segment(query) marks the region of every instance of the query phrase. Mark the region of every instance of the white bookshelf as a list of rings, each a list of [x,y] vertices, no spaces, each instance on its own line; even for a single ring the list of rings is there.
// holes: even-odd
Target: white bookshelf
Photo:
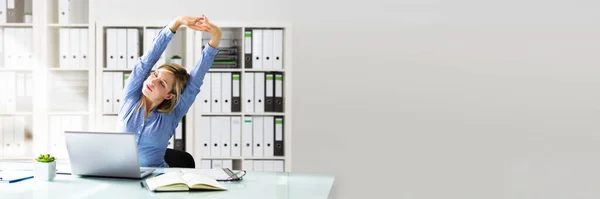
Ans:
[[[241,72],[244,70],[240,69],[228,69],[222,68],[224,69],[216,68],[218,69],[212,68],[208,70],[210,71],[208,72]]]
[[[91,69],[87,68],[61,68],[55,67],[57,68],[50,68],[47,70],[54,71],[88,71]]]
[[[0,68],[0,72],[31,72],[34,70],[31,68]]]
[[[32,27],[35,25],[32,23],[2,23],[1,25],[0,23],[0,27]]]
[[[61,115],[78,115],[82,116],[89,115],[89,113],[87,112],[49,112],[48,115],[60,116]]]
[[[89,24],[61,24],[53,23],[51,24],[47,24],[48,27],[52,27],[65,28],[88,28],[92,26]]]
[[[61,147],[61,143],[55,144],[52,138],[66,130],[91,130],[94,119],[92,112],[95,99],[95,94],[93,89],[95,85],[95,73],[94,69],[95,63],[95,30],[93,24],[94,9],[91,9],[91,0],[72,0],[68,2],[72,5],[67,15],[69,19],[65,22],[60,19],[59,0],[35,1],[39,4],[42,18],[34,19],[34,23],[41,28],[42,47],[39,86],[44,94],[38,101],[40,102],[38,106],[41,111],[33,115],[41,122],[38,129],[44,133],[35,134],[34,139],[39,141],[35,146],[40,147],[36,151],[53,153],[61,159],[68,161],[68,154],[57,154],[57,146]],[[65,64],[63,56],[73,57],[69,64]]]
[[[291,106],[291,72],[292,66],[291,62],[292,58],[291,53],[291,36],[292,28],[289,24],[267,23],[256,23],[216,22],[224,29],[232,28],[241,29],[239,38],[244,38],[244,31],[248,28],[283,29],[284,33],[283,50],[284,54],[283,65],[283,69],[258,69],[246,68],[243,59],[244,54],[240,57],[241,61],[241,68],[232,69],[212,68],[208,72],[220,73],[223,72],[236,72],[240,73],[241,81],[241,101],[247,95],[244,88],[245,82],[243,79],[245,73],[266,72],[277,72],[281,73],[288,71],[284,74],[284,112],[245,112],[244,103],[242,102],[242,112],[225,113],[211,112],[194,113],[193,106],[190,112],[195,114],[188,114],[188,121],[198,121],[194,117],[199,115],[202,117],[237,116],[241,116],[241,121],[257,116],[282,116],[284,121],[284,156],[202,156],[193,152],[195,151],[186,148],[188,152],[194,155],[197,165],[200,165],[199,161],[208,160],[232,160],[234,167],[242,167],[244,160],[284,160],[284,171],[292,171],[292,157],[292,133],[291,128],[292,124],[291,115],[292,111]],[[196,149],[196,143],[191,142],[199,135],[196,128],[195,134],[186,136],[186,146],[194,146],[191,148]],[[243,40],[239,50],[244,53]]]
[[[35,96],[30,91],[28,96],[24,96],[19,90],[25,88],[25,81],[32,88],[35,77],[37,62],[32,61],[39,58],[39,32],[40,27],[33,23],[25,23],[25,20],[16,22],[9,22],[7,18],[6,23],[0,24],[0,36],[2,52],[1,54],[0,73],[6,75],[1,77],[4,80],[16,80],[16,82],[9,83],[3,82],[5,92],[1,98],[13,95],[15,104],[11,104],[3,101],[0,105],[6,108],[0,108],[0,121],[0,127],[13,126],[13,136],[7,135],[3,132],[3,128],[0,128],[0,136],[7,137],[13,137],[12,140],[3,139],[0,145],[0,159],[12,160],[19,159],[30,159],[32,153],[32,148],[33,140],[31,139],[36,123],[32,122],[35,112],[33,100]],[[32,13],[38,13],[39,9],[32,5],[29,6],[25,5],[24,12],[29,8]],[[22,58],[12,62],[7,59],[8,54],[17,55]],[[17,145],[21,147],[16,151],[8,149]],[[22,65],[29,62],[29,66]],[[7,121],[8,125],[4,124]]]
[[[130,72],[133,70],[131,69],[111,69],[103,68],[102,71],[107,72]]]
[[[0,113],[0,116],[31,116],[32,114],[32,112],[14,112],[10,113]]]
[[[243,71],[250,72],[285,72],[285,69],[246,69]]]
[[[94,39],[94,32],[89,25],[93,14],[89,12],[89,0],[74,0],[74,2],[85,3],[75,7],[87,11],[72,15],[73,22],[80,21],[84,23],[75,23],[59,24],[58,15],[58,0],[50,0],[46,1],[32,1],[33,23],[14,23],[0,24],[0,28],[32,28],[32,38],[28,38],[32,43],[32,63],[30,68],[0,68],[0,72],[4,71],[11,72],[21,72],[32,76],[31,86],[32,92],[31,100],[31,111],[19,111],[11,113],[0,113],[3,116],[24,116],[26,121],[25,138],[26,153],[9,157],[0,155],[1,160],[31,160],[39,153],[52,153],[51,147],[51,134],[49,118],[55,116],[80,116],[82,123],[77,127],[86,130],[89,125],[87,121],[92,121],[89,112],[93,110],[91,106],[94,97],[91,89],[94,85],[93,76],[93,66],[94,52],[95,48],[91,44]],[[87,64],[87,68],[64,68],[59,65],[58,57],[61,41],[58,33],[60,28],[88,28],[87,41],[79,41],[87,43],[87,61],[82,61]],[[60,95],[60,93],[70,93],[71,89],[79,89],[83,91],[81,97],[71,99],[67,98],[59,100],[53,100],[53,95]],[[53,107],[73,107],[72,104],[87,104],[88,106],[81,106],[79,110],[52,108]],[[72,80],[69,76],[85,81],[85,85],[79,83],[82,81],[69,84]],[[69,120],[63,123],[68,124]]]

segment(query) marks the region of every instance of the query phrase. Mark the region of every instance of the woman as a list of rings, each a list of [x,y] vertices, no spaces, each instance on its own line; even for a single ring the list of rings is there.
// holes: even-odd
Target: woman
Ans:
[[[205,15],[201,17],[179,16],[168,25],[164,27],[154,39],[151,47],[136,63],[124,89],[124,99],[118,115],[121,123],[120,130],[135,133],[140,166],[145,167],[169,167],[164,158],[165,152],[168,145],[168,141],[174,133],[179,122],[191,106],[200,90],[205,75],[211,66],[218,51],[218,47],[221,37],[221,29],[209,21]],[[201,58],[189,74],[181,65],[171,63],[162,65],[156,71],[151,72],[152,67],[157,61],[171,39],[182,24],[194,30],[212,33],[212,37],[202,52]]]

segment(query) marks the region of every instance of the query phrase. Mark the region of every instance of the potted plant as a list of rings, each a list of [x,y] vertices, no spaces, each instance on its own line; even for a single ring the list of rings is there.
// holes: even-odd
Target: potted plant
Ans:
[[[49,154],[39,154],[41,155],[34,160],[36,160],[34,168],[35,168],[34,178],[40,180],[46,181],[50,181],[54,179],[56,175],[56,164],[55,157],[54,157]]]
[[[181,65],[182,65],[182,58],[180,57],[181,56],[175,55],[171,57],[171,62],[174,63]]]
[[[24,22],[27,23],[32,23],[33,18],[32,17],[32,13],[30,12],[25,12],[24,15]]]

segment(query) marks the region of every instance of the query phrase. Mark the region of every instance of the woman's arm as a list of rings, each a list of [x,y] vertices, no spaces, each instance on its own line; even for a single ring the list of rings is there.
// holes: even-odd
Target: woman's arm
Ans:
[[[212,36],[209,42],[205,47],[202,52],[200,59],[190,73],[190,79],[187,83],[185,87],[179,102],[175,108],[174,113],[177,122],[186,114],[193,103],[197,95],[200,91],[200,87],[203,83],[203,80],[206,74],[212,65],[214,61],[214,59],[218,52],[218,46],[221,39],[222,32],[220,28],[214,24],[208,21],[208,19],[203,15],[203,24],[207,27],[206,32],[210,32]]]

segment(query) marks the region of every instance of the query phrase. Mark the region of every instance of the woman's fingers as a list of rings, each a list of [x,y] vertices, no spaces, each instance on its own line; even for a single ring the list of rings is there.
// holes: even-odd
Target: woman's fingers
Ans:
[[[206,32],[210,31],[211,28],[205,24],[201,26],[200,29],[202,31],[206,31]]]
[[[209,21],[209,20],[203,13],[201,17],[203,18],[203,22],[206,23],[210,22]]]
[[[205,24],[201,26],[200,29],[202,31],[209,32],[211,28],[207,25]]]
[[[189,27],[197,24],[202,24],[203,22],[203,18],[201,17],[195,17],[187,16],[184,21],[184,25],[189,26]]]
[[[184,21],[185,21],[186,24],[185,25],[194,30],[206,32],[210,32],[211,30],[211,25],[207,18],[203,13],[202,16],[196,17],[187,16]]]
[[[197,25],[187,26],[195,30],[201,31],[205,31],[207,32],[211,30],[211,28],[205,24],[201,24],[203,25]]]

